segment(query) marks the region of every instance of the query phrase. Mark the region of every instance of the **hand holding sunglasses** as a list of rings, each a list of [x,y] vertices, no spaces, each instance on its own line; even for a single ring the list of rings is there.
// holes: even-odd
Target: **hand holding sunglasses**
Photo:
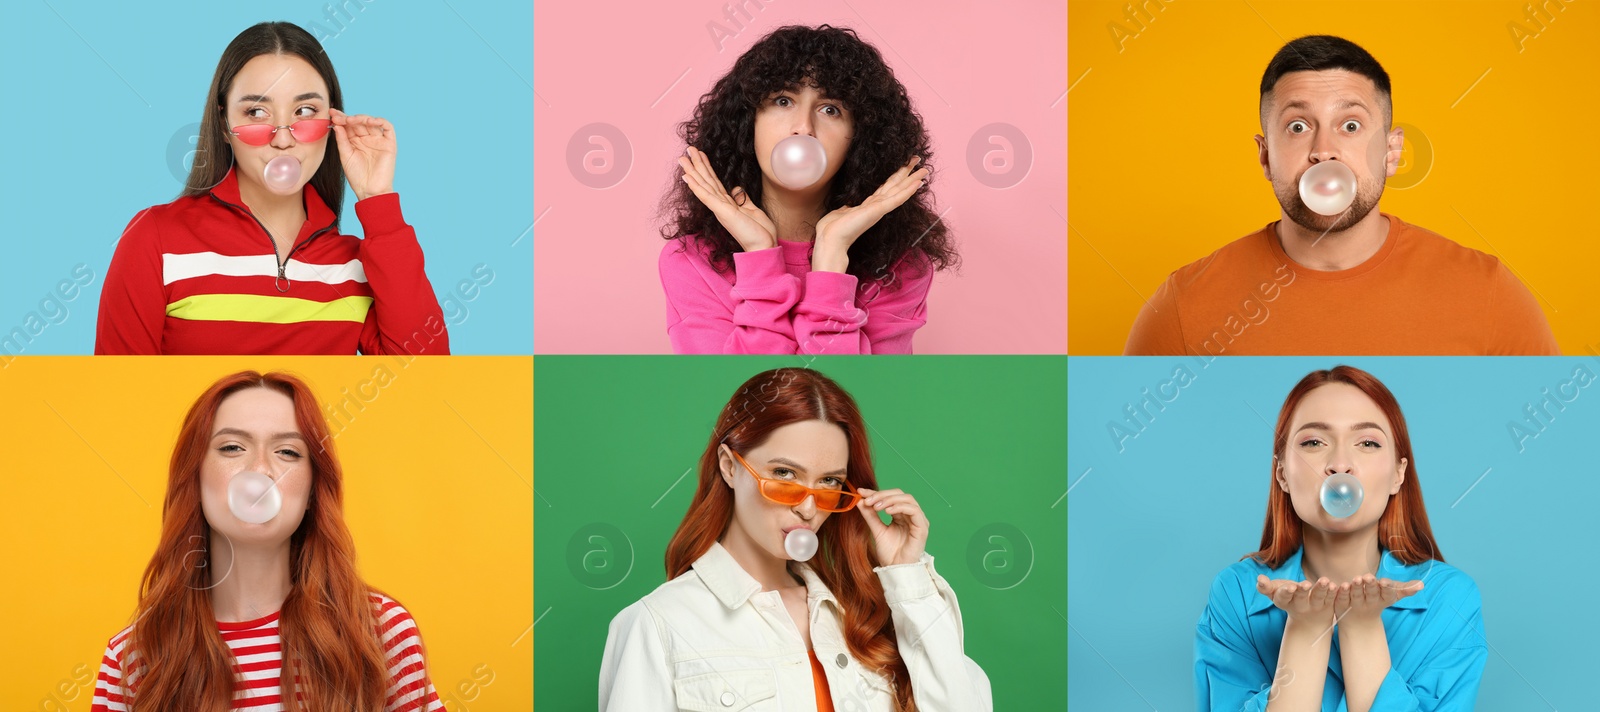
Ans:
[[[899,489],[875,490],[860,488],[863,499],[855,506],[868,522],[868,527],[874,538],[880,566],[918,563],[924,551],[929,533],[929,522],[923,510],[913,496]],[[891,514],[891,522],[885,525],[878,516],[879,511]]]
[[[336,137],[339,154],[345,175],[358,200],[392,192],[397,146],[395,129],[388,120],[366,115],[349,115],[337,109],[330,109],[332,129]]]
[[[808,497],[813,497],[817,509],[832,512],[844,512],[854,508],[862,514],[874,539],[880,565],[910,564],[919,562],[929,534],[929,523],[924,512],[913,496],[898,489],[880,491],[853,487],[843,482],[840,489],[814,489],[795,482],[762,477],[738,452],[730,450],[734,457],[757,482],[760,494],[768,500],[787,506],[798,506]],[[878,516],[880,510],[891,515],[891,522],[885,525]]]

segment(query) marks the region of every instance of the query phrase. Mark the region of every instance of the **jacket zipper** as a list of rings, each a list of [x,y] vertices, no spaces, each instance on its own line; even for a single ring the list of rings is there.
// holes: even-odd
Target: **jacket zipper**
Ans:
[[[243,206],[233,204],[221,199],[214,194],[209,195],[218,202],[240,211],[251,217],[254,222],[260,227],[272,246],[278,273],[275,282],[276,289],[281,293],[287,293],[291,285],[286,275],[286,262],[296,251],[322,234],[332,229],[335,225],[331,224],[315,231],[303,242],[292,246],[287,256],[280,257],[276,243],[270,232],[253,213]]]

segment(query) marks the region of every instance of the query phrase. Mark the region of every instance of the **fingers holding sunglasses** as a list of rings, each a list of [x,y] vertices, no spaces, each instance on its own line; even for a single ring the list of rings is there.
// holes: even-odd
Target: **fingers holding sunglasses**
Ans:
[[[330,109],[329,112],[331,122],[331,128],[339,140],[341,145],[348,143],[349,139],[354,136],[353,127],[351,121],[352,117],[337,109]]]
[[[330,108],[329,112],[330,118],[335,126],[348,127],[352,126],[360,120],[366,118],[364,115],[350,115],[338,109]]]
[[[886,497],[904,494],[902,490],[898,489],[880,490],[872,490],[863,488],[859,490],[865,497],[867,503],[871,506],[877,505],[879,501]]]
[[[910,564],[919,562],[924,552],[929,531],[929,523],[924,512],[914,497],[897,489],[878,491],[863,488],[857,491],[866,496],[858,505],[858,509],[867,520],[874,539],[880,565]],[[892,520],[885,525],[878,516],[880,511],[890,514]]]
[[[360,200],[394,191],[392,187],[397,149],[397,138],[392,123],[380,118],[364,115],[350,115],[332,108],[330,114],[336,136],[341,163],[350,186]]]
[[[920,519],[922,525],[926,527],[926,518],[922,509],[913,496],[898,489],[878,491],[865,488],[861,488],[857,491],[863,496],[856,506],[865,513],[870,513],[872,519],[876,519],[876,512],[883,512],[891,515],[891,519],[900,518]]]
[[[354,118],[362,119],[357,125],[357,130],[367,136],[377,138],[392,138],[394,134],[394,128],[392,124],[383,118],[362,115]]]
[[[876,491],[858,487],[857,492],[862,496],[855,502],[855,508],[867,521],[870,529],[874,535],[887,527],[878,516],[878,511],[869,502],[870,496]]]
[[[366,115],[357,115],[351,116],[347,115],[351,125],[363,135],[384,138],[393,138],[396,132],[392,123],[385,119],[378,117]]]
[[[393,139],[395,135],[395,129],[391,122],[381,118],[367,115],[353,115],[347,114],[337,109],[330,109],[330,117],[334,130],[353,138],[364,138]]]
[[[882,495],[878,496],[874,508],[890,515],[894,524],[903,519],[914,527],[920,526],[925,529],[927,525],[925,513],[913,496],[906,494],[899,494],[886,496]]]

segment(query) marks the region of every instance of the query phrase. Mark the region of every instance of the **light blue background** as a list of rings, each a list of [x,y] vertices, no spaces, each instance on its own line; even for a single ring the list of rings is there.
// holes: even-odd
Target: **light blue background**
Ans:
[[[1397,395],[1412,436],[1416,470],[1436,540],[1447,561],[1474,577],[1483,595],[1488,657],[1477,708],[1484,710],[1591,709],[1593,705],[1600,609],[1595,606],[1595,504],[1600,501],[1600,472],[1593,447],[1600,442],[1600,382],[1589,386],[1519,452],[1507,423],[1525,422],[1524,405],[1537,404],[1580,367],[1600,376],[1600,358],[1222,358],[1207,363],[1194,358],[1074,358],[1069,359],[1069,524],[1068,529],[1069,707],[1090,710],[1193,710],[1193,635],[1214,575],[1259,546],[1269,484],[1272,428],[1284,398],[1305,373],[1344,363],[1372,372]],[[1194,377],[1119,453],[1107,422],[1126,422],[1123,407],[1158,389],[1181,365]]]
[[[251,24],[272,19],[294,22],[321,39],[338,73],[348,112],[378,115],[395,124],[399,150],[395,183],[405,213],[424,247],[428,275],[444,310],[455,354],[532,354],[532,3],[467,0],[421,3],[306,0],[266,3],[122,3],[52,0],[5,4],[0,18],[7,35],[0,47],[3,152],[0,194],[6,255],[0,262],[0,339],[41,309],[40,301],[81,263],[94,272],[94,279],[68,307],[71,315],[41,332],[19,355],[92,353],[100,290],[119,234],[139,209],[172,201],[181,189],[195,130],[217,62],[228,41]],[[470,302],[456,290],[480,263],[495,273]],[[363,234],[347,188],[342,225],[352,234]],[[327,17],[329,7],[341,8],[337,23]]]

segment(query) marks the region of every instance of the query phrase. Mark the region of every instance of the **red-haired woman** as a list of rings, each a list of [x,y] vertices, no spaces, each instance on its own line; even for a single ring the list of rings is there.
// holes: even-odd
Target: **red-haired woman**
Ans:
[[[363,582],[355,570],[353,541],[342,517],[342,475],[318,404],[304,382],[286,374],[241,372],[215,382],[189,409],[173,451],[158,547],[145,571],[135,621],[111,639],[102,662],[92,710],[184,710],[188,712],[315,710],[382,712],[445,710],[428,679],[421,637],[411,616],[396,601]],[[265,522],[253,523],[240,518],[230,504],[230,480],[248,471],[270,476],[282,503]]]
[[[1260,549],[1226,569],[1212,583],[1209,602],[1198,623],[1195,648],[1196,695],[1201,712],[1280,710],[1462,712],[1473,710],[1487,653],[1478,587],[1467,574],[1445,563],[1430,530],[1404,416],[1393,394],[1371,374],[1345,365],[1308,374],[1291,391],[1277,418],[1267,512]],[[1324,480],[1341,473],[1358,478],[1364,494],[1354,512],[1340,518],[1324,508],[1319,492]]]
[[[833,381],[810,369],[786,368],[764,372],[748,380],[726,405],[700,461],[698,490],[665,555],[669,581],[618,614],[611,623],[600,675],[599,708],[602,712],[648,712],[674,710],[850,710],[876,712],[993,709],[987,676],[963,651],[962,621],[955,594],[924,551],[930,523],[914,498],[898,489],[878,490],[862,418],[853,399]],[[785,535],[794,528],[812,528],[820,543],[814,559],[802,564],[786,552]],[[880,511],[893,518],[884,525]]]

